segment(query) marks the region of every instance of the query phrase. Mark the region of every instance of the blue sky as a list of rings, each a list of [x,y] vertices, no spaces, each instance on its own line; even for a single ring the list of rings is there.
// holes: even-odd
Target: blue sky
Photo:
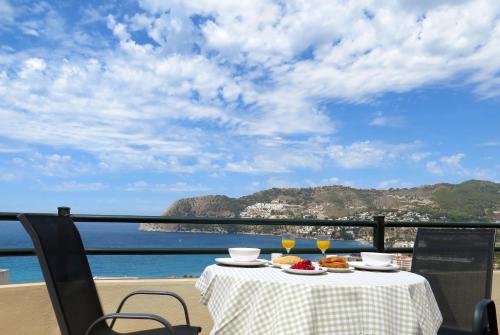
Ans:
[[[40,2],[0,0],[0,163],[1,211],[54,211],[58,205],[71,206],[78,213],[158,214],[178,198],[208,194],[243,195],[273,187],[309,187],[323,185],[348,185],[361,188],[411,187],[440,182],[455,183],[470,179],[500,181],[500,3],[496,1],[286,1],[141,1]]]

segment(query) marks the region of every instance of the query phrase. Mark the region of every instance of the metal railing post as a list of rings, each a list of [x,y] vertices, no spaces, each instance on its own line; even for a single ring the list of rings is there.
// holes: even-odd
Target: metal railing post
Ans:
[[[58,216],[69,216],[70,214],[70,207],[62,206],[60,207],[58,207]]]
[[[385,216],[381,215],[377,215],[379,216],[373,216],[373,220],[375,221],[376,225],[374,228],[373,240],[373,244],[375,248],[376,248],[378,252],[384,252],[385,250]]]

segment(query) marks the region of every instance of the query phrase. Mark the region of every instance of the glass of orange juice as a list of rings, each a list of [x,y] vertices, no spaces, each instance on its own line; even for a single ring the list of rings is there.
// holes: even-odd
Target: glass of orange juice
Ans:
[[[330,237],[327,235],[318,235],[316,239],[316,244],[317,246],[321,251],[323,255],[323,257],[326,257],[326,251],[330,246]]]
[[[296,243],[295,236],[294,236],[291,234],[285,233],[287,234],[282,234],[282,244],[283,248],[285,248],[287,252],[287,254],[289,254],[291,249],[294,248],[294,247]]]

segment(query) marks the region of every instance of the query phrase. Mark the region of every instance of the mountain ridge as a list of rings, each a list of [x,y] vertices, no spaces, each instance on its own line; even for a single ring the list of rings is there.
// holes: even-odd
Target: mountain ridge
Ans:
[[[273,188],[256,192],[239,198],[233,198],[222,195],[210,195],[177,200],[161,214],[167,216],[179,216],[266,218],[291,219],[362,220],[371,219],[373,215],[385,215],[387,221],[459,221],[500,222],[500,184],[491,181],[469,180],[458,184],[441,183],[410,188],[393,188],[385,190],[371,189],[359,189],[347,186],[334,185],[305,188]],[[239,232],[272,234],[279,233],[277,227],[269,226],[199,224],[195,225],[145,223],[140,226],[141,231],[203,231],[224,233]],[[316,234],[316,228],[302,231],[298,227],[296,233],[304,236]],[[352,231],[352,238],[360,237],[358,233]]]

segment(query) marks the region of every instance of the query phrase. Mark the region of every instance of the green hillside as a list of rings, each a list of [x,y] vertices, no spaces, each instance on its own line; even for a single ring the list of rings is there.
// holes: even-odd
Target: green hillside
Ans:
[[[250,218],[334,219],[355,220],[369,220],[374,215],[386,215],[387,221],[500,221],[500,184],[487,181],[471,180],[458,184],[439,184],[410,188],[382,190],[370,189],[359,189],[343,186],[327,186],[311,188],[273,188],[238,198],[232,198],[220,195],[197,197],[178,200],[162,214],[169,216],[245,217]],[[178,225],[144,224],[140,229],[149,230],[182,231],[211,231],[222,232],[243,231],[255,233],[272,233],[275,227],[252,227],[240,225],[230,226],[208,225]]]

